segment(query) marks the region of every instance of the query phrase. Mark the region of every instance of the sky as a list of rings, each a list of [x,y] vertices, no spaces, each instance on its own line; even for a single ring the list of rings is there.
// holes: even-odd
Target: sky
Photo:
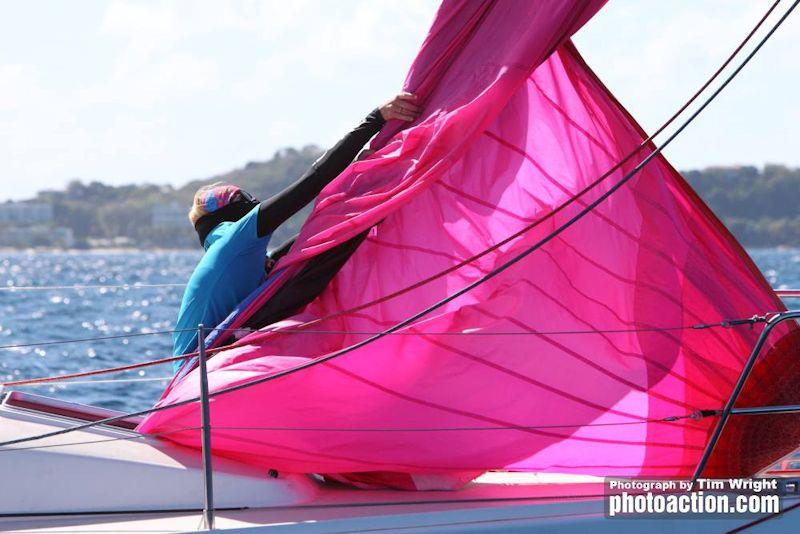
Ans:
[[[117,184],[147,182],[180,184],[267,159],[280,147],[332,144],[373,108],[398,91],[438,6],[438,0],[80,0],[0,0],[0,200],[29,198],[41,189],[62,187],[73,178]],[[574,37],[590,66],[647,131],[653,130],[678,107],[724,59],[768,7],[772,0],[613,0]],[[800,103],[795,99],[800,85],[800,13],[798,9],[735,82],[665,153],[679,170],[717,165],[780,163],[800,167]]]

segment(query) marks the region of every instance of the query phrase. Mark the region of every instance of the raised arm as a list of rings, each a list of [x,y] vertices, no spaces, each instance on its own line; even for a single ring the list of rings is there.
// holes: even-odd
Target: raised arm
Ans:
[[[404,93],[371,112],[357,127],[343,138],[312,165],[300,179],[279,193],[260,203],[258,218],[258,236],[262,237],[275,231],[280,225],[314,199],[324,187],[340,174],[354,159],[367,142],[376,134],[388,119],[413,120],[418,116],[419,109],[414,102],[415,96]]]

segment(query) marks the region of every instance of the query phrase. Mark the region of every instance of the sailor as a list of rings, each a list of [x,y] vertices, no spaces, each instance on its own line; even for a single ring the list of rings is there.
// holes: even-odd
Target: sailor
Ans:
[[[389,119],[412,121],[416,119],[420,111],[414,94],[402,93],[369,114],[364,121],[315,162],[298,181],[261,203],[249,193],[235,185],[219,182],[202,187],[195,193],[189,216],[205,252],[189,279],[183,297],[173,337],[173,355],[178,356],[197,350],[197,325],[202,324],[213,328],[225,319],[264,280],[265,270],[290,248],[291,240],[267,256],[267,246],[273,233],[278,227],[315,198],[324,187],[341,173],[354,159],[365,145]],[[174,371],[178,370],[183,360],[174,362]]]

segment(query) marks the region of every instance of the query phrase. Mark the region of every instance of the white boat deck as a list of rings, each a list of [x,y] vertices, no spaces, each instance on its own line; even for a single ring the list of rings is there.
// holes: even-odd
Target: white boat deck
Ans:
[[[359,490],[316,483],[318,494],[313,502],[303,505],[217,510],[216,529],[252,532],[330,532],[420,530],[438,531],[443,528],[485,528],[507,527],[524,523],[557,521],[562,524],[567,516],[573,520],[598,519],[603,517],[602,500],[598,498],[598,490],[602,495],[602,485],[595,482],[581,483],[553,483],[553,477],[499,473],[490,473],[466,488],[456,492],[415,492]],[[201,511],[152,513],[154,512],[12,517],[0,518],[0,531],[7,532],[193,532],[201,527]]]
[[[139,434],[128,428],[99,426],[0,449],[0,531],[25,532],[170,532],[193,531],[199,527],[203,500],[203,476],[201,458],[198,451]],[[309,528],[314,532],[345,520],[353,530],[386,521],[389,527],[433,521],[453,522],[462,515],[468,522],[483,518],[507,522],[511,506],[521,510],[536,503],[594,498],[602,494],[602,479],[530,474],[490,473],[458,492],[413,492],[382,490],[363,490],[323,483],[308,475],[278,474],[276,478],[250,466],[214,457],[214,491],[218,529],[252,528],[256,526],[285,529]],[[95,408],[35,396],[14,394],[6,396],[0,404],[0,441],[36,435],[72,426],[92,415],[99,417],[110,415]],[[602,515],[602,506],[593,513]]]
[[[531,482],[498,489],[506,484],[484,481],[457,492],[379,492],[332,488],[324,491],[319,500],[310,505],[236,510],[218,510],[216,518],[216,530],[234,533],[296,533],[399,532],[429,533],[436,532],[570,532],[584,534],[631,532],[640,533],[728,532],[753,523],[753,518],[717,519],[608,519],[604,517],[602,499],[593,495],[581,495],[581,490],[590,494],[597,488],[597,484]],[[202,529],[201,512],[90,514],[0,518],[0,531],[20,533],[160,533],[195,532]],[[747,532],[798,533],[798,519],[790,514],[748,527]],[[569,495],[547,496],[551,493],[565,493]]]
[[[718,520],[610,520],[605,518],[602,478],[548,474],[489,472],[459,491],[421,491],[363,490],[323,483],[308,475],[279,474],[274,478],[247,465],[220,458],[214,458],[214,487],[217,529],[232,532],[530,532],[533,528],[584,533],[588,527],[597,532],[684,532],[695,528],[710,532],[724,532],[752,522],[752,517]],[[0,449],[0,532],[109,533],[196,532],[202,525],[203,480],[200,453],[123,428],[101,426]],[[0,441],[35,435],[75,425],[84,414],[96,409],[51,401],[33,396],[18,396],[16,405],[6,396],[0,406]],[[769,520],[769,532],[798,532],[797,516],[789,515]]]

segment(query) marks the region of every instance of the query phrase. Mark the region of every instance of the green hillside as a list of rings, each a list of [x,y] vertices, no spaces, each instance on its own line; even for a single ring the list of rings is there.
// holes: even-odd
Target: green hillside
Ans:
[[[62,191],[45,191],[38,194],[34,201],[53,204],[55,223],[72,229],[78,244],[84,246],[92,239],[128,238],[135,244],[142,247],[197,247],[196,236],[187,218],[186,223],[175,228],[156,228],[151,225],[153,206],[176,203],[188,212],[194,192],[202,185],[217,181],[226,181],[241,186],[261,199],[267,198],[296,180],[321,154],[322,150],[314,146],[308,146],[298,150],[289,148],[279,151],[269,160],[261,162],[250,162],[242,168],[219,175],[192,181],[179,188],[150,184],[138,185],[110,186],[97,181],[88,183],[74,180]],[[297,232],[308,209],[292,218],[276,233],[275,243]]]
[[[800,169],[791,169],[781,165],[766,165],[762,171],[752,166],[724,167],[713,167],[698,171],[684,171],[683,175],[722,220],[743,245],[755,247],[788,246],[800,247]]]

